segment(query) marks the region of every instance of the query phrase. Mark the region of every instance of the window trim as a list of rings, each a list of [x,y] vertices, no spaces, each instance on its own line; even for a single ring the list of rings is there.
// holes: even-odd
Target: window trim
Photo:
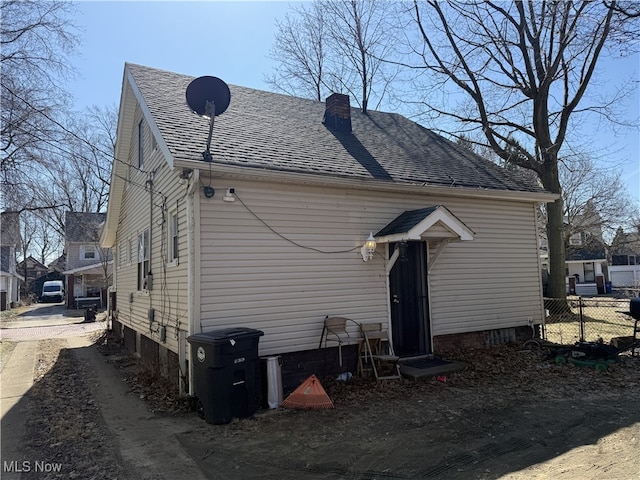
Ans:
[[[80,260],[84,260],[97,261],[100,257],[96,247],[93,245],[84,244],[80,246],[79,256]],[[91,253],[94,255],[87,258],[87,253]]]
[[[167,264],[170,266],[177,266],[179,263],[179,218],[177,209],[171,209],[168,214],[167,243]]]
[[[138,124],[138,153],[137,151],[138,159],[137,157],[138,164],[138,168],[141,169],[144,163],[144,119],[141,119]]]
[[[147,276],[151,269],[150,262],[150,248],[151,244],[150,239],[150,230],[148,227],[137,235],[137,292],[143,292],[148,291],[147,284]]]

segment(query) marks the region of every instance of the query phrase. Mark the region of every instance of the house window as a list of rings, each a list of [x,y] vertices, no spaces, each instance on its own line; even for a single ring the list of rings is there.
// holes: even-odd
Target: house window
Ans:
[[[98,258],[98,256],[95,247],[92,245],[82,245],[80,248],[80,259],[83,260],[94,260]]]
[[[569,239],[569,244],[572,246],[578,246],[582,245],[583,242],[581,233],[577,233],[572,235],[571,235]]]
[[[138,168],[143,168],[144,146],[144,123],[142,119],[138,125]]]
[[[627,265],[636,265],[638,261],[638,257],[634,255],[612,255],[612,265],[616,266]]]
[[[169,227],[168,250],[168,263],[177,263],[178,259],[178,215],[176,211],[169,213]]]
[[[584,281],[587,282],[595,282],[595,269],[594,264],[593,262],[589,262],[584,264]]]
[[[150,246],[149,229],[146,229],[145,231],[138,235],[138,251],[137,274],[137,291],[147,290],[147,275],[149,274],[150,268],[149,256]]]

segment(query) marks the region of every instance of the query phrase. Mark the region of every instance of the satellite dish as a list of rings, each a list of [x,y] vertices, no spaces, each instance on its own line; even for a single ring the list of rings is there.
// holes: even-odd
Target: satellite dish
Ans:
[[[191,81],[186,90],[186,101],[190,108],[196,113],[202,116],[206,116],[210,118],[209,131],[206,150],[202,153],[204,162],[212,162],[213,158],[210,149],[215,117],[225,112],[229,105],[231,97],[230,91],[228,85],[222,80],[216,77],[210,76],[202,76]]]
[[[231,95],[228,85],[222,80],[216,77],[210,76],[202,76],[195,79],[187,86],[186,93],[186,101],[190,108],[197,114],[211,117],[220,115],[226,111],[230,103]],[[212,105],[215,110],[214,115],[211,115],[211,111]]]

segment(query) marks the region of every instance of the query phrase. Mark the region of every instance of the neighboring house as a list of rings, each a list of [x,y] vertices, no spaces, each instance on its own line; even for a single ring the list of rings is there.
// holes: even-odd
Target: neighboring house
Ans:
[[[611,263],[608,270],[613,287],[617,288],[636,289],[634,293],[640,293],[637,289],[640,288],[640,227],[638,227],[638,231],[627,233],[621,228],[618,229],[611,245]]]
[[[588,204],[583,215],[577,215],[571,219],[565,217],[564,224],[566,237],[565,242],[566,288],[567,293],[573,295],[590,296],[608,293],[606,288],[607,282],[608,249],[603,239],[601,225],[601,219],[597,212]],[[542,232],[540,242],[541,246],[540,250],[543,273],[543,284],[545,284],[548,270],[548,252],[546,235]]]
[[[23,298],[30,295],[35,299],[42,293],[35,288],[35,280],[47,274],[50,269],[31,255],[17,264],[17,270],[19,274],[23,276],[24,280],[21,285],[21,294]]]
[[[102,248],[99,243],[100,234],[106,217],[105,213],[66,212],[65,219],[65,248],[66,260],[64,273],[66,280],[67,308],[78,308],[87,304],[95,304],[102,307],[106,307],[107,290],[112,272],[112,257],[111,250]]]
[[[571,236],[566,249],[567,281],[567,292],[574,295],[589,296],[606,293],[607,251],[607,245],[597,236],[581,232]]]
[[[212,162],[202,161],[210,123],[190,110],[184,99],[192,77],[131,64],[125,65],[107,217],[101,245],[115,248],[114,283],[116,302],[112,325],[145,362],[186,380],[190,369],[188,335],[232,326],[260,329],[259,355],[282,355],[284,380],[321,370],[328,353],[318,351],[325,316],[346,316],[358,322],[381,322],[389,327],[396,353],[403,356],[425,355],[451,345],[488,343],[531,336],[530,324],[540,324],[544,318],[536,226],[536,204],[551,201],[557,197],[398,114],[369,111],[366,115],[348,105],[348,96],[334,94],[324,103],[231,85],[231,102],[228,111],[216,118],[211,145]],[[376,238],[375,254],[361,250],[371,231]]]
[[[48,267],[50,271],[63,272],[66,268],[66,253],[63,252],[63,254],[51,262],[48,266]]]
[[[20,299],[19,282],[25,279],[17,272],[16,265],[16,254],[21,242],[20,233],[19,213],[7,211],[0,213],[0,310],[5,310],[14,307]]]

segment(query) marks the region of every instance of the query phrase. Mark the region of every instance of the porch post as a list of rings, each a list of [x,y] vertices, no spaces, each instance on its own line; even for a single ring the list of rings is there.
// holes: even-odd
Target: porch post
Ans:
[[[70,309],[74,307],[73,302],[74,296],[75,298],[74,291],[75,276],[72,274],[66,276],[67,282],[67,297],[66,301],[67,305],[67,308]]]

